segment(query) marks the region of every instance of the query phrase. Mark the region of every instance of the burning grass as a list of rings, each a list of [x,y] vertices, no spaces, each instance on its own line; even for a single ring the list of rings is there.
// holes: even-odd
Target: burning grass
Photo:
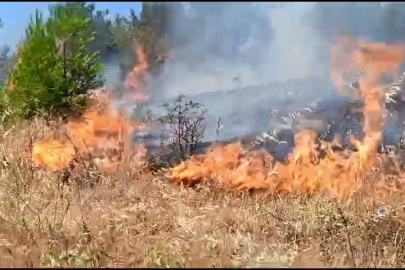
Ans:
[[[357,151],[334,152],[332,143],[322,142],[318,145],[316,132],[312,130],[302,130],[295,135],[295,148],[287,164],[273,164],[273,166],[266,166],[250,153],[246,157],[240,144],[228,145],[224,147],[216,147],[205,155],[193,158],[181,164],[170,171],[168,175],[177,183],[181,182],[190,185],[206,180],[213,180],[218,182],[226,188],[246,190],[263,189],[272,194],[286,193],[295,193],[309,195],[326,193],[343,200],[348,199],[365,187],[370,188],[380,195],[385,192],[380,190],[385,181],[368,181],[368,174],[371,169],[378,169],[377,160],[385,162],[386,156],[377,153],[377,149],[381,145],[384,105],[384,92],[380,84],[381,77],[387,73],[396,76],[399,66],[404,59],[402,47],[385,46],[384,44],[374,44],[358,39],[341,37],[332,49],[333,62],[332,69],[332,78],[336,83],[338,89],[342,86],[342,82],[348,71],[358,71],[364,68],[367,72],[366,76],[360,79],[360,97],[364,102],[363,114],[364,118],[364,136],[362,140],[353,137],[351,141]],[[402,193],[403,187],[403,181],[397,181],[397,190]],[[335,61],[345,59],[344,63]],[[403,175],[398,170],[396,174]]]
[[[42,267],[47,266],[78,267],[285,267],[289,265],[301,267],[336,266],[400,267],[404,265],[405,247],[402,230],[405,219],[403,204],[404,196],[399,193],[384,199],[377,199],[364,191],[353,196],[350,201],[339,202],[326,196],[301,196],[289,194],[270,195],[242,193],[218,188],[214,183],[197,186],[193,189],[173,186],[164,176],[143,174],[137,169],[119,174],[99,171],[79,164],[67,174],[63,171],[48,171],[36,169],[30,156],[32,146],[53,130],[39,122],[32,122],[30,126],[5,134],[2,138],[0,150],[3,158],[0,186],[0,250],[1,254],[0,267]],[[84,180],[97,177],[97,184],[91,185]]]
[[[61,126],[59,132],[53,132],[54,138],[47,138],[41,142],[34,145],[32,153],[34,162],[37,166],[41,166],[53,170],[61,170],[69,167],[72,162],[84,162],[87,166],[96,165],[99,169],[118,170],[120,165],[129,163],[134,164],[127,159],[129,153],[131,158],[138,161],[138,166],[145,157],[146,149],[142,146],[133,146],[131,135],[135,132],[144,128],[144,125],[140,123],[131,123],[129,117],[125,117],[120,114],[111,106],[107,93],[98,93],[93,105],[86,111],[82,118],[71,121],[66,124]]]
[[[7,267],[204,267],[269,267],[296,266],[402,267],[405,263],[405,243],[403,238],[404,198],[401,169],[398,165],[390,176],[381,169],[388,159],[375,151],[381,139],[383,93],[375,78],[381,75],[388,65],[392,70],[398,64],[396,57],[372,58],[361,42],[361,49],[347,59],[355,59],[354,66],[368,65],[372,77],[360,82],[361,96],[365,102],[364,117],[364,140],[352,139],[357,150],[332,151],[339,142],[315,144],[315,133],[307,129],[295,135],[296,147],[286,164],[276,163],[268,152],[246,151],[241,143],[215,147],[204,155],[196,156],[168,171],[165,177],[162,173],[153,176],[145,169],[145,147],[132,145],[131,133],[143,128],[139,123],[135,124],[112,108],[108,98],[97,92],[97,101],[82,118],[64,124],[47,127],[38,120],[11,131],[4,131],[0,144],[2,160],[0,186],[0,266]],[[146,69],[141,63],[134,71],[144,73]],[[264,190],[265,192],[241,192],[241,190]],[[183,188],[183,182],[196,188]],[[207,185],[194,185],[204,181]]]

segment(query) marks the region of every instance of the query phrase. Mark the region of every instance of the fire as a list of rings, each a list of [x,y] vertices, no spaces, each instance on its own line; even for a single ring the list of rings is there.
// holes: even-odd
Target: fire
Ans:
[[[139,45],[136,50],[138,58],[138,63],[128,75],[125,82],[125,86],[128,91],[126,94],[126,98],[129,98],[135,101],[143,101],[149,98],[148,86],[149,76],[148,69],[149,67],[146,54],[145,54]]]
[[[297,145],[287,164],[273,163],[270,154],[262,152],[252,152],[244,153],[242,145],[238,143],[228,145],[224,147],[216,146],[205,155],[194,157],[190,160],[181,164],[170,171],[170,176],[176,183],[185,182],[190,185],[206,180],[216,180],[225,188],[241,190],[264,189],[272,193],[293,192],[309,194],[313,194],[326,192],[342,198],[347,198],[361,186],[360,175],[360,152],[348,156],[347,152],[339,153],[333,152],[330,144],[323,144],[321,149],[316,149],[315,143],[316,132],[307,130],[296,134],[295,138]],[[323,159],[319,158],[321,151],[327,156]],[[364,162],[363,166],[368,165]]]
[[[122,164],[131,165],[134,159],[142,163],[146,153],[146,148],[132,145],[132,133],[145,128],[144,124],[138,123],[134,123],[117,111],[113,106],[109,95],[103,91],[98,89],[91,91],[91,106],[85,113],[81,119],[69,122],[59,129],[63,131],[58,134],[60,138],[49,138],[34,146],[32,155],[34,163],[38,166],[47,168],[53,170],[60,170],[69,167],[71,162],[84,163],[88,166],[95,165],[102,169],[111,170],[116,170],[118,165]],[[147,85],[149,78],[147,57],[139,46],[137,49],[138,63],[133,70],[128,76],[125,82],[125,87],[127,91],[124,96],[125,99],[130,99],[134,101],[147,100],[149,96]],[[124,150],[130,153],[132,160],[124,160],[123,153]]]
[[[93,104],[80,120],[72,121],[61,127],[62,132],[58,135],[62,139],[55,139],[49,138],[34,146],[33,149],[33,157],[34,163],[38,166],[46,167],[53,170],[60,170],[68,167],[71,162],[75,160],[79,160],[88,164],[95,163],[104,169],[111,170],[117,167],[122,161],[122,152],[125,148],[128,149],[131,144],[131,136],[132,132],[142,129],[143,125],[134,125],[125,117],[119,114],[111,105],[108,96],[100,91],[95,91],[93,94]],[[143,147],[138,147],[135,151],[140,155],[136,158],[142,158],[146,151]]]
[[[9,91],[13,91],[15,87],[14,81],[11,76],[7,79],[7,81],[6,86],[7,84],[7,88]]]
[[[342,89],[345,73],[367,68],[367,76],[360,81],[361,97],[365,104],[363,111],[364,119],[364,137],[361,142],[356,138],[351,139],[358,151],[346,149],[339,151],[332,151],[333,147],[339,146],[338,139],[331,143],[324,142],[316,143],[317,135],[315,131],[305,130],[295,134],[295,148],[286,164],[271,162],[272,158],[270,154],[261,152],[246,152],[240,143],[223,146],[215,146],[204,155],[195,156],[170,170],[168,175],[176,183],[184,183],[191,185],[203,181],[215,181],[225,188],[243,190],[264,189],[271,193],[293,192],[310,195],[327,193],[341,199],[347,199],[362,188],[366,182],[366,177],[371,168],[377,166],[376,160],[382,159],[376,151],[381,141],[384,103],[384,93],[379,84],[380,78],[383,73],[390,72],[396,76],[399,64],[403,62],[403,48],[399,46],[389,46],[382,44],[372,44],[356,38],[341,37],[332,49],[332,77],[338,90]],[[381,181],[374,187],[382,187]]]
[[[34,163],[38,166],[46,166],[53,170],[59,170],[68,167],[70,163],[73,159],[75,154],[75,150],[72,144],[70,144],[65,140],[60,141],[52,139],[47,139],[42,142],[38,144],[33,147],[33,157]]]

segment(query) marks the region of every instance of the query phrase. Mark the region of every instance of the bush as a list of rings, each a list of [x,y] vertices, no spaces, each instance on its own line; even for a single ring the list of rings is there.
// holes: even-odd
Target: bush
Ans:
[[[157,117],[157,121],[161,123],[165,128],[165,131],[170,134],[171,141],[176,150],[179,159],[184,160],[188,157],[194,155],[196,152],[198,144],[203,140],[205,131],[205,114],[207,110],[203,108],[203,105],[191,101],[187,102],[183,102],[183,96],[179,96],[174,102],[173,104],[166,103],[161,106],[166,109],[167,114]]]
[[[67,112],[81,112],[86,106],[87,91],[102,86],[104,81],[99,78],[103,67],[98,63],[99,57],[98,53],[89,54],[86,45],[94,39],[94,33],[89,33],[90,19],[85,19],[79,14],[75,14],[75,10],[65,8],[59,4],[50,9],[49,19],[45,22],[37,10],[35,19],[31,18],[30,24],[26,30],[26,39],[17,54],[18,64],[16,68],[9,72],[8,92],[2,96],[2,107],[7,107],[13,116],[29,119],[33,117],[48,117],[52,115],[61,115]]]

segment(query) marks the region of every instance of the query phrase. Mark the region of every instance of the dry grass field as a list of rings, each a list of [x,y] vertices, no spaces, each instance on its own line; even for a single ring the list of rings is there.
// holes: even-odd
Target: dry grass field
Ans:
[[[203,184],[190,188],[175,185],[162,174],[152,174],[141,168],[136,168],[118,173],[109,173],[77,167],[69,171],[50,172],[33,166],[31,155],[31,146],[53,130],[37,120],[26,126],[21,126],[10,132],[3,131],[0,147],[2,159],[0,186],[0,267],[323,267],[402,267],[405,263],[404,220],[404,196],[399,193],[383,199],[361,192],[351,199],[340,202],[330,199],[326,196],[309,196],[288,194],[270,195],[225,190],[212,183]]]
[[[102,98],[101,91],[95,93],[97,104],[89,108],[81,119],[61,123],[32,120],[7,129],[2,126],[0,132],[0,267],[7,267],[284,267],[403,267],[405,263],[404,160],[399,153],[393,158],[375,151],[381,142],[381,129],[384,118],[384,93],[377,81],[385,71],[396,70],[401,59],[391,47],[358,42],[359,51],[346,60],[354,62],[346,68],[367,67],[370,77],[359,82],[363,104],[364,139],[351,138],[357,152],[337,143],[318,142],[315,131],[303,130],[295,134],[295,145],[287,163],[275,163],[270,154],[263,151],[245,151],[238,143],[215,147],[204,155],[193,156],[174,168],[154,170],[143,145],[134,145],[133,136],[136,131],[146,127],[145,123],[133,125],[111,105],[111,100]],[[336,46],[333,78],[338,82],[342,74],[341,50]],[[352,39],[342,40],[351,45]]]

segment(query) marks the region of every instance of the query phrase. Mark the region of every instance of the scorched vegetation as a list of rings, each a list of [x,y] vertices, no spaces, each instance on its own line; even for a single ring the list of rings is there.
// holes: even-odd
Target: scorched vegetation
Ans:
[[[33,18],[16,53],[5,60],[11,66],[6,81],[2,85],[0,104],[2,123],[0,127],[0,267],[310,267],[403,267],[405,263],[405,227],[403,162],[399,155],[389,157],[377,151],[381,141],[384,105],[384,91],[379,85],[379,79],[384,73],[396,71],[404,60],[402,50],[392,46],[371,43],[361,39],[341,37],[334,47],[333,77],[338,89],[346,71],[354,72],[366,68],[368,73],[359,83],[358,95],[364,104],[362,108],[364,137],[350,137],[353,148],[348,148],[337,138],[332,143],[320,140],[311,128],[296,132],[294,149],[285,161],[279,161],[264,147],[258,149],[245,142],[213,146],[204,154],[197,154],[197,148],[204,138],[206,110],[198,103],[184,102],[180,96],[173,104],[166,103],[166,114],[153,119],[170,132],[175,147],[168,148],[178,157],[177,162],[154,168],[148,146],[141,141],[134,141],[134,135],[150,128],[151,122],[116,109],[112,101],[123,99],[135,102],[146,102],[154,97],[148,88],[151,77],[160,73],[170,47],[177,45],[167,28],[182,8],[181,3],[143,3],[140,18],[132,11],[128,18],[118,16],[113,20],[105,18],[109,11],[95,11],[95,7],[84,2],[51,5],[49,18],[45,20],[38,12]],[[114,95],[102,88],[102,62],[110,53],[121,53],[121,78],[125,82],[118,85]],[[210,12],[200,3],[192,3],[190,9],[197,15],[184,19],[200,21],[199,12],[212,17],[222,14]],[[282,143],[268,135],[262,141],[266,145]]]

